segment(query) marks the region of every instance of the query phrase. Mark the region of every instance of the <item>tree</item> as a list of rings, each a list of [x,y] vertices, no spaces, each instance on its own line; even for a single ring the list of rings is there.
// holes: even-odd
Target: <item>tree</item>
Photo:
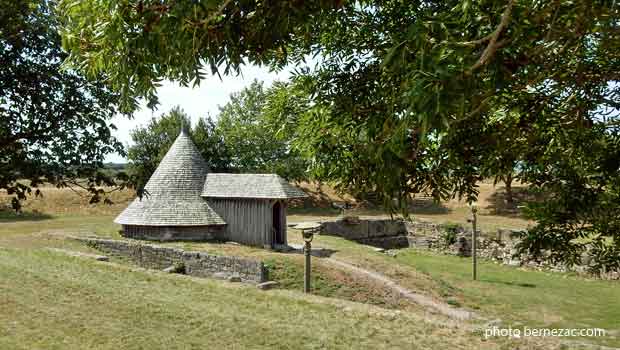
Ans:
[[[541,2],[532,0],[440,1],[416,1],[379,0],[350,2],[324,6],[324,2],[306,2],[297,6],[287,25],[273,17],[287,1],[270,4],[255,12],[244,12],[241,2],[223,1],[219,26],[209,26],[211,12],[199,12],[198,19],[206,21],[205,27],[184,26],[194,2],[180,2],[160,13],[143,14],[140,8],[110,6],[114,1],[95,3],[113,8],[100,11],[91,0],[80,6],[62,8],[67,20],[64,35],[72,55],[70,61],[92,73],[111,72],[119,90],[129,97],[148,95],[149,87],[163,77],[200,80],[201,61],[231,63],[238,68],[243,55],[252,62],[282,65],[282,59],[297,62],[310,53],[322,58],[316,69],[299,69],[291,85],[292,92],[305,91],[306,97],[293,124],[297,125],[294,147],[310,159],[316,176],[334,181],[341,187],[356,191],[377,191],[388,209],[406,212],[408,197],[420,191],[428,192],[438,199],[460,196],[471,202],[477,197],[477,184],[489,168],[499,173],[510,167],[511,157],[504,157],[507,143],[494,141],[511,126],[517,128],[524,152],[520,161],[537,170],[528,177],[534,184],[550,181],[546,171],[563,163],[578,166],[567,158],[581,153],[584,134],[606,139],[608,134],[593,131],[618,125],[620,65],[620,8],[612,2],[583,0]],[[277,46],[251,46],[256,36],[243,37],[245,23],[274,20],[274,29],[267,29]],[[238,40],[248,51],[225,51],[231,40]],[[203,36],[223,46],[213,51],[204,50]],[[501,113],[512,117],[494,122],[499,128],[489,127],[493,118]],[[181,45],[181,59],[173,55],[172,43]],[[593,158],[589,170],[597,169],[602,158]],[[615,111],[605,118],[598,117],[601,110]],[[551,183],[561,184],[565,179],[557,175]],[[549,153],[562,158],[559,163],[548,157]],[[500,156],[500,162],[489,164],[493,156]],[[601,187],[606,190],[613,188],[612,181]],[[562,139],[563,152],[555,148]],[[181,62],[171,69],[169,62]],[[575,191],[586,187],[572,186]]]
[[[404,209],[408,194],[428,190],[437,198],[457,195],[472,200],[477,196],[476,182],[486,176],[504,177],[518,166],[528,170],[520,176],[551,198],[547,202],[530,205],[529,215],[538,221],[521,247],[536,255],[546,249],[553,259],[571,264],[584,253],[596,254],[595,265],[618,269],[620,239],[613,216],[620,206],[616,192],[619,165],[613,161],[620,95],[619,56],[619,9],[608,4],[588,1],[543,3],[503,1],[461,2],[454,3],[381,2],[383,6],[362,7],[330,14],[316,32],[317,50],[325,56],[324,62],[317,70],[301,72],[296,79],[312,98],[311,106],[298,121],[305,134],[316,136],[298,140],[298,146],[315,155],[317,170],[344,186],[381,192],[388,209]]]
[[[528,181],[532,183],[533,189],[546,195],[544,202],[530,204],[526,209],[526,214],[537,223],[528,231],[519,247],[521,251],[571,266],[585,262],[590,272],[601,273],[620,270],[620,129],[616,126],[606,126],[602,123],[597,123],[585,132],[572,130],[547,135],[546,140],[549,144],[544,153],[532,161],[526,163],[521,175]]]
[[[323,55],[323,63],[315,71],[302,71],[296,79],[313,99],[309,111],[314,117],[299,118],[306,137],[299,146],[315,154],[319,172],[327,174],[342,184],[366,190],[377,189],[389,205],[393,198],[406,200],[411,192],[428,191],[438,198],[458,195],[473,201],[477,195],[476,182],[486,175],[485,168],[502,172],[514,166],[514,157],[508,157],[510,143],[495,141],[512,128],[520,139],[527,135],[520,147],[529,149],[528,158],[545,149],[539,137],[560,128],[586,129],[598,108],[617,105],[618,86],[611,83],[617,79],[618,55],[617,8],[587,1],[572,3],[555,2],[542,4],[506,1],[414,2],[383,1],[326,14],[316,27],[314,38],[296,43],[298,47]],[[501,163],[488,164],[492,156],[501,156]],[[499,113],[512,117],[493,121]]]
[[[143,188],[179,134],[184,124],[188,129],[190,136],[201,153],[211,171],[216,172],[225,172],[230,170],[231,164],[228,147],[224,142],[223,136],[219,134],[213,121],[210,117],[198,119],[195,127],[191,128],[191,119],[179,106],[175,106],[168,112],[158,117],[153,117],[146,126],[134,129],[131,133],[133,145],[129,147],[127,155],[129,162],[129,173],[134,177],[137,188]]]
[[[299,154],[289,149],[290,135],[283,134],[277,137],[276,126],[269,124],[265,114],[265,104],[273,93],[271,89],[265,90],[262,84],[255,80],[250,86],[230,96],[230,101],[220,108],[216,121],[209,117],[199,119],[195,126],[189,130],[192,139],[203,156],[212,172],[249,172],[276,173],[290,180],[304,180],[307,166]],[[137,180],[137,187],[142,189],[178,135],[183,124],[190,125],[190,118],[178,105],[165,114],[151,120],[148,125],[133,130],[131,134],[133,145],[128,149],[129,171]]]
[[[484,154],[480,171],[482,176],[486,178],[493,178],[495,186],[500,182],[504,182],[505,186],[505,196],[506,206],[511,209],[515,209],[515,203],[512,188],[512,184],[515,179],[519,178],[524,156],[528,152],[529,141],[533,135],[530,135],[520,128],[518,124],[522,117],[517,111],[508,111],[500,109],[495,112],[495,115],[489,117],[486,122],[485,128],[496,137],[489,140],[489,144]]]
[[[285,133],[278,133],[279,125],[270,124],[267,115],[267,102],[277,93],[278,87],[265,90],[262,83],[255,81],[249,86],[237,93],[232,94],[228,103],[221,107],[217,118],[216,131],[222,136],[231,157],[231,166],[235,171],[248,172],[276,173],[287,179],[299,181],[307,178],[306,173],[307,164],[298,153],[291,149],[290,142],[292,135]]]
[[[604,2],[547,2],[500,0],[473,2],[465,1],[355,1],[344,3],[307,2],[295,6],[285,25],[277,16],[288,1],[258,8],[255,2],[223,1],[209,8],[193,2],[176,2],[171,7],[143,1],[135,5],[113,6],[115,1],[74,3],[63,2],[61,8],[66,20],[64,31],[67,46],[73,54],[69,61],[92,72],[113,72],[113,82],[129,97],[147,96],[152,87],[161,77],[199,82],[203,60],[215,71],[221,61],[228,68],[238,68],[245,57],[252,63],[280,65],[286,61],[299,61],[308,53],[323,56],[323,64],[313,74],[304,74],[308,93],[313,97],[313,110],[325,114],[305,131],[320,131],[319,123],[328,124],[336,142],[341,145],[323,146],[345,152],[352,151],[343,143],[357,143],[356,152],[366,144],[370,146],[355,157],[356,169],[340,169],[338,163],[354,160],[348,154],[333,158],[334,169],[325,168],[316,172],[333,174],[340,183],[376,188],[391,203],[391,197],[406,199],[408,193],[421,190],[431,192],[438,198],[457,195],[473,200],[477,194],[476,183],[480,178],[484,150],[478,146],[495,137],[491,130],[481,133],[487,119],[499,111],[521,110],[523,117],[518,127],[523,131],[539,130],[533,125],[543,119],[552,119],[564,124],[577,122],[600,104],[614,105],[612,81],[617,80],[617,25],[618,9]],[[255,31],[266,34],[258,40],[256,35],[247,36],[246,25],[260,23]],[[324,148],[317,160],[329,161]],[[92,28],[105,28],[104,35],[98,35]],[[396,166],[412,170],[389,171]],[[351,130],[338,135],[339,128]],[[309,136],[306,149],[312,150]],[[230,44],[236,50],[225,51]]]
[[[227,172],[232,170],[231,159],[231,151],[225,141],[224,137],[218,129],[215,121],[209,116],[205,118],[200,118],[192,131],[192,137],[196,145],[207,162],[212,172]]]
[[[123,153],[122,145],[111,134],[111,118],[117,113],[116,106],[118,95],[112,92],[101,82],[86,80],[80,73],[73,70],[60,70],[61,65],[67,54],[61,50],[61,39],[57,32],[58,23],[53,10],[54,2],[17,0],[0,2],[0,188],[15,196],[11,202],[17,211],[20,207],[20,201],[27,198],[33,188],[45,181],[61,186],[78,186],[89,190],[92,195],[91,202],[98,202],[106,192],[98,186],[115,184],[115,180],[100,171],[105,155],[114,152]],[[40,191],[36,189],[35,194],[40,195]]]
[[[131,132],[131,136],[133,145],[128,148],[127,157],[130,163],[129,168],[129,173],[135,177],[137,188],[143,188],[146,183],[151,176],[170,147],[179,134],[183,125],[189,126],[191,122],[189,117],[180,107],[176,106],[170,110],[167,114],[162,115],[158,118],[152,118],[147,126],[137,128]]]

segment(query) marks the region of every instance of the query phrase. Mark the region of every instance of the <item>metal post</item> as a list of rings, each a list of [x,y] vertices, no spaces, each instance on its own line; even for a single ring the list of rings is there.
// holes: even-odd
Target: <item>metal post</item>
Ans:
[[[311,244],[309,241],[305,241],[304,249],[305,261],[304,285],[304,293],[309,293],[311,288],[311,280],[310,282],[311,274]]]
[[[471,246],[472,252],[472,262],[473,266],[472,274],[473,280],[477,280],[477,230],[476,226],[477,220],[477,208],[473,205],[471,209],[472,213],[472,248]]]
[[[310,293],[311,287],[311,242],[313,238],[314,234],[320,233],[321,227],[321,223],[301,223],[294,226],[301,231],[302,235],[305,243],[303,248],[305,261],[304,266],[304,293]]]

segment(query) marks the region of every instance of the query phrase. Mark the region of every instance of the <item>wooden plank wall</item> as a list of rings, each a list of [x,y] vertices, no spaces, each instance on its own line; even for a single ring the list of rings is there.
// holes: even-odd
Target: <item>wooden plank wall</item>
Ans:
[[[223,199],[209,198],[208,201],[211,206],[227,223],[226,229],[223,238],[244,244],[263,247],[265,245],[271,245],[272,213],[272,201],[261,199]]]
[[[287,208],[287,201],[281,201],[281,207],[282,209],[280,214],[282,225],[282,231],[283,243],[287,245],[288,240],[287,239],[287,222],[286,218]]]

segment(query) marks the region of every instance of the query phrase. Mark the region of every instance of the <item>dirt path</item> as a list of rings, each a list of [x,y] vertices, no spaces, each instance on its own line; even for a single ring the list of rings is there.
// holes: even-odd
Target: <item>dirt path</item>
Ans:
[[[370,278],[384,285],[397,293],[403,297],[408,299],[415,303],[427,308],[432,309],[444,315],[457,320],[468,320],[478,317],[472,312],[464,309],[453,307],[447,304],[439,302],[428,296],[416,293],[400,285],[383,274],[365,269],[343,261],[332,258],[328,258],[324,261],[348,270],[356,274]]]

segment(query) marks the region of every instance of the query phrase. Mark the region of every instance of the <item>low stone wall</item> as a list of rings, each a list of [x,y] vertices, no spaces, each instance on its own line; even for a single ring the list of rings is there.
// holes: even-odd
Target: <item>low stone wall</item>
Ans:
[[[369,219],[347,218],[342,218],[335,221],[324,222],[321,226],[322,234],[332,235],[337,236],[363,244],[389,249],[403,248],[409,246],[408,239],[408,233],[405,221],[385,219]]]
[[[587,264],[569,267],[562,264],[551,263],[544,253],[540,258],[520,253],[516,247],[520,241],[524,230],[499,229],[495,232],[479,232],[477,243],[477,256],[501,264],[512,266],[520,266],[540,270],[561,272],[572,271],[580,273],[587,273]],[[409,240],[409,247],[434,250],[442,253],[466,257],[471,257],[471,229],[458,225],[448,225],[414,222],[407,225],[410,233]],[[613,271],[598,277],[608,279],[620,279],[620,271]],[[450,244],[446,241],[447,231],[452,231],[454,242]]]
[[[215,277],[224,278],[236,275],[240,277],[243,282],[260,283],[267,281],[268,277],[268,270],[262,262],[233,256],[223,256],[213,255],[202,252],[191,251],[148,244],[118,240],[91,238],[75,238],[91,247],[111,255],[128,258],[142,267],[161,270],[174,265],[179,265],[183,267],[183,272],[188,275],[200,277]]]
[[[444,244],[441,237],[446,230],[450,229],[458,231],[459,228],[454,225],[447,225],[424,222],[414,222],[401,220],[383,219],[366,219],[350,218],[345,217],[332,221],[322,223],[322,234],[332,235],[337,236],[363,244],[369,245],[386,249],[395,249],[413,247],[428,249],[445,248]]]
[[[448,224],[439,224],[424,222],[408,222],[409,240],[409,246],[422,249],[431,249],[454,255],[467,257],[471,256],[471,237],[472,233],[471,229],[460,225]],[[486,258],[502,263],[512,265],[521,265],[520,257],[516,256],[517,252],[515,246],[522,231],[518,230],[498,229],[497,233],[491,233],[487,232],[483,233],[479,231],[478,236],[477,253],[479,257]],[[452,242],[447,242],[448,232],[452,234]]]
[[[379,237],[360,239],[356,240],[358,243],[375,247],[386,249],[396,249],[409,247],[409,243],[407,235],[399,235],[397,236],[393,236]]]
[[[420,222],[416,221],[414,222],[408,221],[410,222],[406,222],[406,227],[407,231],[411,236],[418,237],[439,237],[443,231],[445,231],[449,225],[438,224],[434,223],[426,222]]]

